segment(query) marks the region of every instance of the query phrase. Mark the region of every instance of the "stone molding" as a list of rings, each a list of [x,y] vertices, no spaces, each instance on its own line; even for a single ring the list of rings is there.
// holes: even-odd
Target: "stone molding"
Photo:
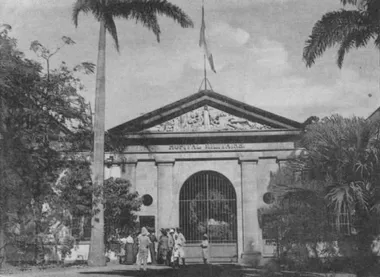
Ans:
[[[239,159],[239,164],[243,164],[250,163],[258,164],[258,159],[245,159],[243,160]]]
[[[129,159],[128,158],[123,160],[125,161],[122,163],[131,165],[135,164],[135,166],[138,162],[137,158]]]
[[[199,92],[165,106],[127,122],[110,129],[108,132],[119,135],[126,135],[132,132],[139,132],[163,123],[164,121],[169,121],[182,115],[202,107],[206,105],[214,108],[232,116],[253,122],[257,122],[261,124],[276,128],[292,130],[302,128],[302,124],[298,122],[283,117],[257,108],[244,103],[211,91],[204,90]],[[234,122],[235,126],[237,123],[247,125],[247,122]],[[192,126],[201,120],[197,119],[196,118],[196,122],[192,122]],[[220,116],[218,122],[214,125],[220,125]],[[217,121],[218,114],[213,116]],[[204,117],[204,112],[200,114]],[[212,122],[208,122],[209,126]]]
[[[248,163],[253,163],[257,164],[259,161],[259,157],[239,157],[238,162],[239,164]]]
[[[173,166],[175,162],[175,159],[174,158],[172,159],[169,158],[169,159],[156,158],[155,161],[156,166]]]
[[[280,167],[284,165],[287,165],[285,164],[293,159],[279,159],[277,158],[276,162],[278,163]]]

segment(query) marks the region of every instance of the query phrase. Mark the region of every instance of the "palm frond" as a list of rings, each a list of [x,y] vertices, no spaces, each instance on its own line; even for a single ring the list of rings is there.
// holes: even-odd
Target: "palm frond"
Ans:
[[[144,27],[145,27],[153,31],[153,32],[156,36],[157,42],[160,42],[160,37],[161,31],[160,27],[158,23],[158,19],[156,14],[152,13],[144,15],[143,14],[140,20],[140,23],[142,23]]]
[[[315,59],[323,54],[327,48],[332,47],[337,44],[342,42],[348,34],[368,28],[369,23],[366,17],[360,11],[350,11],[342,10],[340,11],[330,12],[324,15],[314,26],[312,30],[312,33],[306,43],[303,53],[303,59],[308,67],[315,63]]]
[[[369,28],[359,30],[355,30],[351,33],[347,34],[347,35],[343,40],[340,45],[340,47],[338,51],[338,55],[337,62],[339,68],[341,68],[342,67],[344,58],[346,53],[353,47],[358,48],[365,46],[366,46],[369,40],[375,37],[376,33],[374,29],[375,28],[370,28],[373,26],[366,26]]]
[[[116,50],[119,52],[119,44],[117,30],[113,17],[109,13],[105,13],[104,16],[104,22],[106,30],[109,32],[113,39],[115,43]]]
[[[181,27],[186,28],[193,27],[193,23],[189,16],[185,13],[178,7],[170,3],[165,0],[130,0],[128,1],[116,0],[109,3],[107,7],[107,12],[113,15],[113,17],[127,19],[134,19],[138,22],[142,23],[146,27],[154,32],[157,37],[157,40],[159,40],[160,30],[159,25],[157,19],[157,15],[163,15],[168,17],[179,23]]]
[[[102,20],[104,15],[104,6],[100,0],[77,0],[73,6],[72,13],[72,19],[76,28],[78,25],[78,18],[81,11],[85,14],[89,13],[89,12],[93,13],[93,14],[98,21]]]
[[[351,207],[352,207],[354,203],[354,199],[352,194],[350,190],[350,186],[343,184],[335,186],[332,186],[326,195],[326,199],[328,199],[333,207],[334,207],[334,211],[338,214],[340,214],[344,212],[346,208]]]
[[[113,18],[134,19],[145,27],[153,31],[157,38],[157,41],[160,41],[160,34],[161,32],[157,17],[159,15],[164,15],[179,23],[181,27],[185,28],[189,27],[193,27],[193,23],[189,16],[178,7],[165,0],[110,0],[106,1],[98,0],[77,0],[73,7],[72,18],[75,26],[78,26],[78,17],[81,12],[86,13],[91,12],[98,21],[104,21],[106,29],[114,39],[116,48],[119,52],[119,45],[116,26]]]
[[[370,198],[369,192],[366,188],[365,184],[362,182],[354,182],[350,184],[350,187],[352,191],[353,197],[356,201],[356,204],[363,210],[367,212],[368,212],[368,206]]]
[[[78,25],[78,21],[79,13],[82,12],[86,14],[90,11],[90,7],[89,2],[91,1],[85,0],[77,0],[73,6],[72,15],[72,19],[76,28]]]
[[[172,4],[165,0],[115,0],[108,4],[108,6],[113,16],[127,18],[124,16],[135,18],[144,13],[151,14],[163,15],[173,19],[175,21],[180,24],[180,26],[184,28],[193,27],[193,23],[189,16],[180,8],[177,6]]]
[[[81,71],[85,73],[86,74],[91,74],[95,73],[95,69],[96,65],[94,63],[88,62],[83,62],[77,65],[72,69],[75,71]]]
[[[378,203],[374,204],[371,208],[371,212],[375,212],[373,213],[380,215],[380,203]]]
[[[341,3],[344,5],[349,5],[347,4],[357,6],[358,8],[362,7],[366,4],[367,0],[341,0]]]
[[[380,31],[378,34],[377,32],[377,36],[374,42],[375,46],[379,49],[380,49]]]

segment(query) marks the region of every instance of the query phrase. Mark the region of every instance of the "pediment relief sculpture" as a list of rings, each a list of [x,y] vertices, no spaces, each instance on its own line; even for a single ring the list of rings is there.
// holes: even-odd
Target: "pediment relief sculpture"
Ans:
[[[204,106],[158,125],[150,128],[146,131],[155,132],[172,132],[215,131],[236,131],[259,130],[273,129],[269,126],[234,116],[209,106]]]

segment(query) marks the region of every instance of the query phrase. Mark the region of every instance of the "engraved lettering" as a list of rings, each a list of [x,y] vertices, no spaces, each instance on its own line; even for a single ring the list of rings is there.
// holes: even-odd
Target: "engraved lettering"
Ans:
[[[239,143],[241,144],[199,144],[179,145],[169,145],[168,147],[168,151],[185,151],[208,150],[235,150],[244,149],[246,145]]]

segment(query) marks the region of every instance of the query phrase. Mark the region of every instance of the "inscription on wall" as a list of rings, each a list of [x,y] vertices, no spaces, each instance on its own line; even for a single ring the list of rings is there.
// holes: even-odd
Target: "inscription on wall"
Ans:
[[[182,152],[211,151],[235,151],[247,149],[247,145],[239,143],[233,143],[231,144],[185,144],[165,145],[133,146],[128,146],[126,151],[135,152],[133,151],[140,152]]]
[[[204,150],[236,150],[243,149],[245,148],[244,144],[191,144],[189,145],[170,145],[168,146],[168,150],[181,151],[185,151]]]
[[[169,152],[226,152],[253,151],[278,150],[285,150],[294,149],[294,142],[287,142],[285,143],[236,143],[204,144],[182,144],[160,145],[131,145],[126,147],[125,151],[131,153],[136,152],[136,153]]]

